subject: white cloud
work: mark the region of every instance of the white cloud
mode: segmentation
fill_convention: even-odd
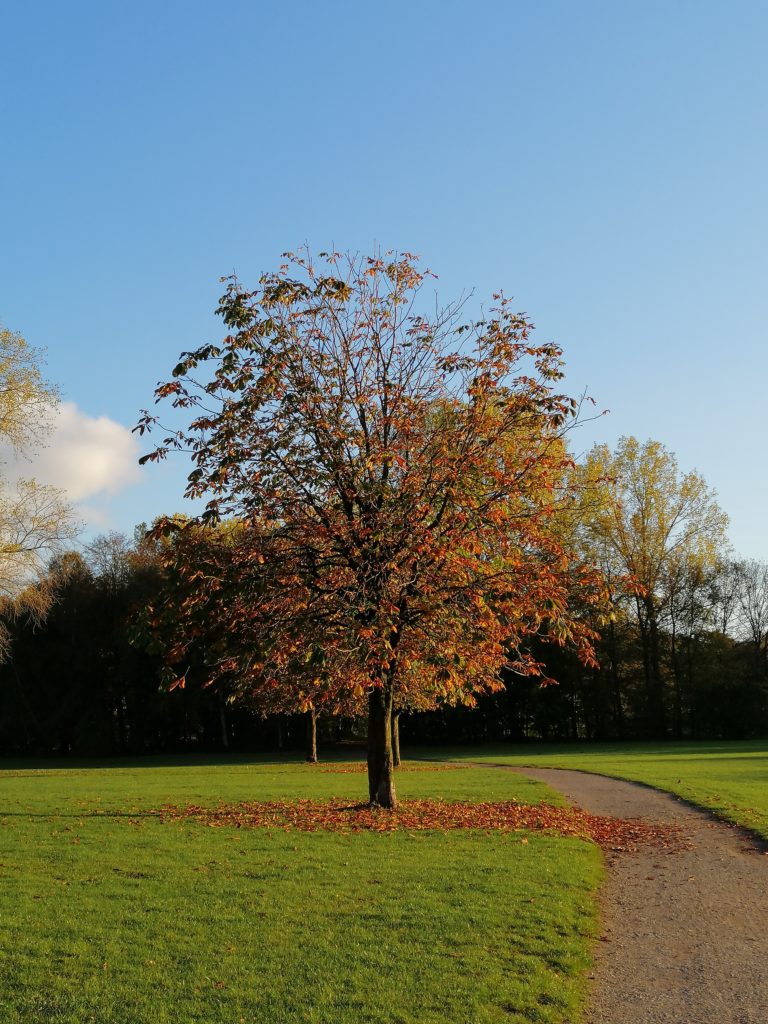
[[[88,504],[78,504],[76,507],[76,514],[79,522],[84,529],[92,533],[94,531],[103,532],[112,529],[114,525],[112,513],[110,509],[96,505]]]
[[[138,442],[129,429],[105,416],[92,417],[81,411],[74,403],[64,402],[58,408],[46,446],[22,456],[6,455],[3,475],[10,478],[33,477],[41,483],[52,485],[64,491],[71,502],[76,503],[110,496],[137,482],[140,477]]]

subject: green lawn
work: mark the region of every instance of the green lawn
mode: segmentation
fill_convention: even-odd
[[[768,741],[758,741],[614,744],[525,747],[511,746],[442,752],[441,756],[462,760],[576,769],[642,782],[677,794],[702,807],[713,810],[721,817],[747,827],[768,839]]]
[[[358,834],[308,833],[206,827],[192,821],[162,823],[145,812],[162,804],[336,796],[360,799],[365,795],[366,776],[283,762],[191,760],[105,766],[8,764],[0,773],[0,994],[3,1024],[187,1024],[281,1024],[384,1024],[483,1024],[493,1022],[575,1022],[582,1004],[590,938],[596,932],[594,892],[602,873],[599,851],[587,842],[550,836],[474,832]],[[400,795],[457,799],[552,799],[546,787],[488,767],[404,773],[398,779]]]

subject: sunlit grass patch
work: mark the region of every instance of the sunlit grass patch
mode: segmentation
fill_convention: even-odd
[[[600,854],[591,842],[537,833],[458,831],[340,833],[214,828],[193,820],[163,824],[148,811],[168,798],[214,807],[220,800],[362,798],[365,780],[358,774],[325,774],[295,763],[178,764],[167,768],[131,766],[6,774],[0,783],[0,945],[4,952],[0,992],[4,1020],[16,1024],[151,1024],[230,1022],[304,1024],[454,1024],[509,1022],[552,1024],[576,1021],[583,999],[590,938],[595,932],[594,891],[601,875]],[[401,794],[415,798],[549,800],[552,792],[509,773],[473,768],[464,771],[403,773],[399,778]]]

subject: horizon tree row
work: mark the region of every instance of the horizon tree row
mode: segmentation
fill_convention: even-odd
[[[0,667],[0,755],[114,755],[203,751],[303,750],[309,733],[319,729],[319,743],[364,738],[364,724],[351,709],[293,711],[268,714],[254,702],[236,699],[222,686],[206,688],[205,653],[201,636],[189,647],[187,686],[170,690],[161,644],[150,649],[135,643],[145,609],[163,599],[169,582],[155,543],[146,542],[143,529],[132,542],[114,533],[97,539],[82,552],[68,552],[54,561],[44,585],[56,597],[44,622],[23,613],[8,622],[12,655]],[[406,743],[464,743],[494,741],[659,738],[745,738],[768,735],[768,564],[752,561],[729,561],[690,581],[685,605],[681,598],[660,620],[659,647],[665,731],[655,732],[649,712],[642,635],[628,600],[622,613],[603,627],[596,648],[600,668],[585,669],[575,658],[546,644],[539,653],[556,685],[541,686],[540,679],[503,672],[504,691],[479,697],[475,709],[449,706],[428,712],[414,707],[395,709]]]

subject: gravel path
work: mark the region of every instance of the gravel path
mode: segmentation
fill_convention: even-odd
[[[603,936],[597,947],[589,1024],[768,1024],[768,847],[748,837],[743,831],[716,821],[677,798],[637,784],[574,771],[525,768],[521,772],[548,784],[590,813],[681,824],[692,839],[692,849],[672,852],[649,849],[608,858],[608,876],[601,894]]]

